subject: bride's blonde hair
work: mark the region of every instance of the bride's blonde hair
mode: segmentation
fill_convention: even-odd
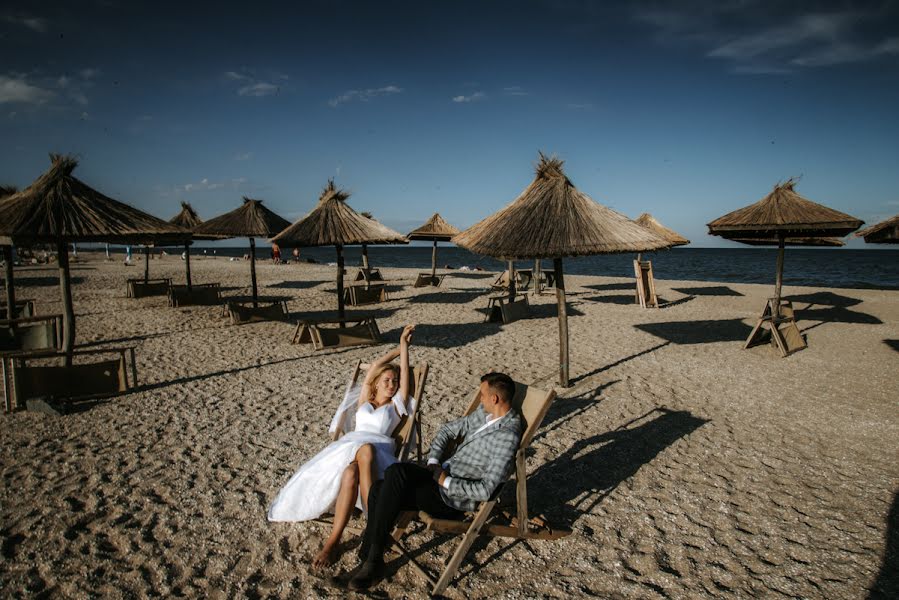
[[[377,383],[385,372],[389,370],[393,371],[397,379],[399,385],[399,380],[401,376],[401,372],[398,365],[391,363],[387,363],[379,368],[375,373],[375,375],[372,380],[373,384],[370,387],[370,391],[369,398],[366,399],[367,402],[372,402],[375,400]]]

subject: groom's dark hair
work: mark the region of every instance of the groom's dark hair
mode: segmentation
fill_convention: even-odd
[[[504,402],[511,405],[515,395],[515,384],[511,377],[506,374],[493,372],[486,374],[481,377],[481,382],[486,382],[491,389],[504,400]]]

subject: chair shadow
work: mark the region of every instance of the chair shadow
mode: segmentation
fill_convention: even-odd
[[[301,356],[278,359],[263,363],[254,363],[250,365],[208,373],[182,377],[177,379],[150,384],[141,384],[128,391],[127,393],[133,393],[160,389],[176,385],[180,385],[197,381],[202,381],[213,378],[262,368],[269,366],[290,362],[300,361],[309,358],[313,358],[316,356],[312,355],[310,356]]]
[[[489,272],[461,272],[451,271],[447,273],[447,277],[469,279],[482,279],[495,278],[497,274]]]
[[[672,288],[672,290],[682,293],[686,295],[699,296],[743,296],[745,295],[726,286],[708,286],[706,287],[694,287]]]
[[[501,329],[501,323],[460,323],[456,324],[418,324],[415,329],[414,340],[415,345],[436,348],[457,348],[499,333]],[[386,332],[382,332],[381,337],[385,340],[398,340],[403,328],[399,327]]]
[[[487,293],[483,290],[476,291],[438,291],[419,294],[411,297],[409,302],[420,303],[461,304],[467,303]]]
[[[584,300],[596,302],[624,305],[635,305],[639,306],[635,300],[635,296],[631,294],[625,295],[597,295],[584,298]]]
[[[600,291],[617,290],[627,290],[636,291],[636,281],[628,283],[617,283],[603,284],[587,285],[581,286],[584,288]]]
[[[280,283],[268,285],[269,288],[290,289],[310,289],[327,282],[328,281],[285,281]]]
[[[547,303],[545,304],[534,304],[530,305],[530,314],[532,318],[546,318],[550,317],[554,318],[558,318],[558,305],[554,303]],[[570,302],[566,302],[566,310],[567,316],[583,316],[585,313],[580,310]]]
[[[621,381],[613,380],[604,383],[596,388],[569,398],[565,397],[559,397],[551,405],[532,444],[544,436],[549,432],[582,415],[590,409],[600,404],[602,400],[601,396],[604,390]]]
[[[347,307],[345,314],[345,318],[349,321],[364,317],[372,317],[376,319],[385,319],[391,316],[398,311],[398,308],[375,308],[376,305],[362,305],[357,311],[355,307]],[[305,312],[299,312],[291,313],[291,320],[295,321],[304,320],[327,319],[338,319],[337,310],[331,311]],[[373,307],[368,310],[367,307]]]
[[[35,277],[20,277],[14,277],[14,282],[15,286],[20,286],[47,287],[58,286],[60,282],[59,277],[54,277],[50,276],[46,277],[41,276]],[[85,279],[85,277],[70,277],[70,281],[72,285],[81,284]]]
[[[658,297],[659,304],[658,308],[663,309],[676,306],[682,304],[686,303],[696,298],[696,296],[686,296],[676,300],[670,301],[666,301],[664,298]]]
[[[888,346],[894,350],[894,351],[899,352],[899,340],[891,339],[886,339],[882,341]]]
[[[892,599],[899,598],[899,491],[894,496],[890,511],[887,517],[887,528],[883,563],[876,579],[869,591],[868,600]]]
[[[820,291],[815,293],[785,296],[784,299],[792,301],[794,305],[799,304],[817,305],[844,308],[860,304],[862,301],[856,298],[846,296],[829,291]]]
[[[208,326],[181,330],[175,330],[134,335],[130,336],[111,339],[104,339],[81,343],[76,344],[75,349],[88,348],[110,344],[118,344],[141,341],[182,333],[188,334],[197,331],[209,329],[219,329],[222,325],[212,325]]]
[[[605,365],[587,373],[578,376],[570,380],[570,384],[574,385],[591,377],[619,365],[639,357],[650,353],[669,345],[672,341],[666,341],[662,343],[640,351],[609,364]],[[579,395],[585,394],[589,392],[582,392]],[[602,389],[602,386],[596,390]]]
[[[634,327],[675,344],[700,344],[727,341],[742,341],[747,338],[752,328],[739,319],[689,321],[636,324]]]

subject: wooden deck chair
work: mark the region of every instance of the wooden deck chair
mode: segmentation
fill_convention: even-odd
[[[422,361],[412,366],[412,374],[409,391],[410,395],[416,399],[415,409],[401,419],[394,430],[392,436],[396,443],[396,450],[395,455],[400,462],[408,460],[414,445],[416,449],[416,460],[421,463],[422,457],[421,410],[429,366],[427,362]],[[371,366],[358,360],[347,387],[349,389],[357,385],[361,385],[362,379]],[[320,523],[333,524],[333,515],[325,515],[313,520]],[[362,528],[348,525],[346,529],[349,533],[358,534],[362,533]],[[339,430],[329,435],[332,441],[339,439],[346,432]]]
[[[28,317],[32,317],[36,315],[34,300],[32,299],[15,300],[15,308],[11,317],[5,300],[0,304],[0,319],[7,320]]]
[[[491,288],[495,290],[508,290],[510,281],[509,273],[508,268],[501,273],[493,283],[491,283]]]
[[[423,511],[419,512],[408,511],[401,513],[392,538],[401,551],[432,586],[431,595],[440,595],[451,582],[474,541],[480,536],[503,537],[519,539],[555,540],[570,535],[570,530],[553,529],[541,518],[530,519],[528,514],[526,452],[552,403],[556,396],[554,391],[545,391],[516,382],[516,393],[513,404],[522,416],[524,429],[515,459],[516,497],[516,509],[509,524],[490,523],[503,485],[494,492],[490,500],[485,501],[463,519],[437,519]],[[461,535],[462,538],[438,579],[434,579],[410,554],[402,542],[413,519],[424,523],[427,530],[446,534]],[[464,415],[471,414],[479,405],[479,391],[475,393]]]
[[[381,342],[380,332],[374,317],[369,315],[348,316],[343,319],[336,318],[304,319],[299,320],[291,343],[312,343],[314,351],[326,348],[343,347],[358,345],[376,344]]]
[[[384,280],[383,276],[378,268],[368,268],[370,269],[360,268],[356,274],[354,281],[360,281],[364,280],[368,285],[372,282],[383,282]]]
[[[344,301],[347,305],[356,306],[384,302],[389,300],[386,284],[375,284],[373,285],[350,285],[345,288],[344,293]]]
[[[170,285],[168,289],[168,294],[169,306],[176,307],[198,305],[217,305],[221,303],[221,288],[219,283],[208,283],[204,284],[194,284],[189,289],[187,285]]]
[[[288,319],[289,313],[286,300],[278,300],[266,305],[262,305],[255,307],[232,301],[227,302],[224,307],[231,319],[232,323],[236,325],[256,322],[269,321],[283,321]]]
[[[529,288],[534,277],[532,269],[523,269],[521,270],[516,270],[516,291],[525,292]]]
[[[29,317],[10,320],[0,320],[0,353],[5,352],[36,351],[43,350],[57,350],[62,348],[62,315],[44,315],[46,316]]]
[[[757,323],[750,333],[743,349],[749,348],[764,340],[766,336],[770,335],[770,343],[778,348],[783,357],[808,347],[796,324],[794,311],[790,300],[781,300],[778,319],[774,317],[774,298],[769,298]]]
[[[432,276],[430,272],[419,273],[413,287],[418,288],[431,286],[438,287],[442,284],[442,282],[445,276],[443,274]]]
[[[527,296],[522,295],[514,301],[510,303],[508,295],[499,295],[497,296],[488,296],[488,302],[487,313],[485,317],[485,322],[500,322],[508,324],[520,319],[525,318],[531,313]]]
[[[2,357],[5,407],[7,411],[27,407],[56,413],[65,412],[66,405],[73,401],[109,397],[132,389],[137,383],[137,372],[133,347],[73,351],[73,365],[57,364],[64,360],[66,354],[62,352],[23,352]],[[115,358],[82,363],[83,358],[114,354]],[[131,380],[128,376],[128,361],[130,357]]]
[[[636,291],[635,296],[636,302],[640,304],[642,308],[657,308],[659,307],[654,284],[654,279],[651,261],[642,261],[634,260],[634,268],[636,280]]]
[[[132,298],[137,298],[163,295],[167,295],[171,282],[171,278],[161,278],[153,279],[133,278],[127,280],[127,297]]]

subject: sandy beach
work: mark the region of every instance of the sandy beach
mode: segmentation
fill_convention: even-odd
[[[741,349],[773,285],[668,281],[657,271],[657,291],[669,306],[646,311],[633,304],[633,280],[582,276],[568,277],[572,387],[560,390],[528,457],[530,511],[574,532],[557,542],[495,539],[477,543],[448,594],[473,598],[693,598],[702,596],[840,598],[866,598],[872,586],[897,590],[897,557],[885,558],[888,534],[895,549],[899,471],[899,291],[785,287],[810,347],[783,360],[770,346]],[[327,529],[314,523],[267,523],[266,508],[293,471],[327,444],[327,426],[356,360],[372,360],[396,342],[404,324],[417,323],[411,359],[431,363],[423,409],[425,445],[443,423],[461,414],[483,373],[496,369],[538,387],[552,388],[558,375],[558,331],[554,294],[531,296],[533,317],[507,325],[482,323],[491,274],[451,271],[441,289],[413,289],[417,269],[381,269],[390,286],[391,301],[363,309],[377,314],[385,345],[314,352],[310,346],[290,344],[294,325],[282,322],[232,326],[217,307],[168,308],[165,298],[126,299],[124,279],[143,275],[142,262],[132,268],[85,253],[72,268],[78,344],[93,347],[135,346],[140,386],[132,392],[63,417],[24,411],[3,415],[0,425],[2,456],[0,588],[6,597],[345,597],[307,565]],[[336,310],[334,266],[306,264],[277,265],[258,263],[260,294],[286,298],[293,317]],[[57,270],[51,266],[16,269],[17,298],[35,298],[39,314],[60,313]],[[221,282],[227,296],[249,294],[249,263],[197,257],[191,262],[194,283]],[[375,597],[425,597],[427,583],[399,558]],[[424,533],[412,538],[421,561],[436,571],[453,547],[452,540]],[[151,276],[183,281],[183,263],[176,255],[151,261]],[[348,535],[341,570],[355,565],[356,538]]]

